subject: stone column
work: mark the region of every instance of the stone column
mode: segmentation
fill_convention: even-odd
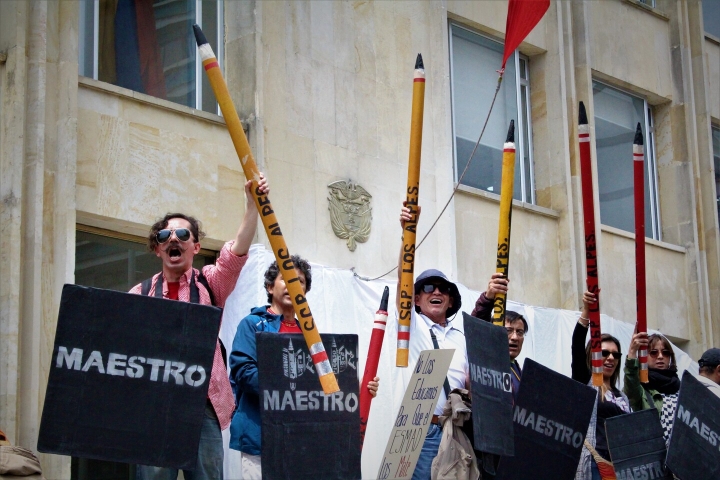
[[[673,91],[671,103],[656,107],[655,123],[656,145],[662,234],[664,240],[686,248],[686,271],[688,298],[688,311],[691,317],[687,319],[690,338],[694,340],[695,350],[689,352],[694,358],[698,358],[709,341],[710,307],[703,221],[704,211],[700,165],[712,160],[699,160],[699,156],[711,154],[703,151],[698,143],[698,129],[710,130],[708,123],[700,126],[697,121],[698,96],[704,97],[704,77],[701,70],[696,73],[697,64],[693,65],[692,30],[688,13],[688,1],[659,0],[657,7],[670,17],[670,32]],[[702,110],[706,110],[706,101],[701,98]],[[701,93],[695,94],[698,87]]]
[[[0,166],[2,209],[0,213],[0,251],[0,276],[6,279],[0,287],[0,332],[0,421],[7,430],[12,443],[32,449],[36,448],[53,346],[60,297],[63,284],[74,280],[75,204],[75,170],[77,137],[78,19],[78,2],[17,1],[0,3],[0,17],[12,19],[6,24],[3,19],[0,50],[7,52],[7,62],[4,68],[0,147],[3,153]],[[70,458],[51,455],[40,455],[45,478],[70,478]]]

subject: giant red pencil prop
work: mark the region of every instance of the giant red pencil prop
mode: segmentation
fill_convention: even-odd
[[[640,123],[638,123],[633,144],[634,184],[635,228],[636,287],[637,307],[637,332],[647,333],[646,296],[645,238],[644,176],[644,162],[643,139]],[[640,382],[648,383],[647,349],[641,349],[639,353],[640,371]]]
[[[516,153],[514,139],[514,120],[511,120],[506,140],[503,147],[500,212],[496,261],[496,273],[502,273],[506,279],[509,271],[509,264],[511,229],[512,205],[514,190],[514,173]],[[496,293],[494,301],[493,324],[503,326],[506,312],[506,292]]]
[[[603,382],[600,313],[598,266],[595,227],[594,194],[590,147],[590,131],[584,104],[580,101],[579,108],[579,122],[578,129],[583,207],[586,265],[587,285],[588,291],[596,295],[597,302],[590,305],[589,316],[591,339],[591,366],[593,385],[602,386]]]
[[[405,223],[403,234],[402,264],[400,275],[400,297],[398,301],[399,318],[397,342],[396,367],[408,367],[410,329],[414,292],[414,257],[418,215],[419,182],[424,104],[425,78],[424,66],[422,57],[419,53],[416,60],[414,76],[410,138],[410,144],[407,187],[406,192],[406,205],[410,212],[412,218]]]
[[[373,329],[370,341],[366,363],[363,378],[360,387],[360,424],[361,448],[363,444],[367,425],[372,397],[367,387],[368,383],[376,377],[385,331],[388,314],[387,310],[388,306],[389,289],[386,285],[382,296],[379,309],[375,315]]]
[[[223,77],[216,57],[199,26],[195,24],[193,27],[203,65],[224,117],[246,178],[253,181],[252,193],[282,276],[286,285],[323,390],[327,394],[337,392],[339,387],[306,298],[303,293],[300,283],[269,198],[257,189],[257,181],[259,173],[240,121]]]

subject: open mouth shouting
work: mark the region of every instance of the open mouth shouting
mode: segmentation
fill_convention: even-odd
[[[172,261],[176,261],[180,259],[185,251],[182,247],[178,242],[172,242],[166,249],[166,253]]]

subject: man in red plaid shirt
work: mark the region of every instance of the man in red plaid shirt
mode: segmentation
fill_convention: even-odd
[[[148,239],[148,248],[162,260],[162,271],[153,276],[147,295],[183,301],[223,307],[227,298],[233,290],[247,258],[247,254],[256,231],[258,214],[250,190],[252,182],[248,181],[245,185],[247,203],[244,217],[235,238],[224,245],[215,264],[202,267],[203,282],[198,279],[201,273],[192,267],[193,258],[201,250],[200,241],[204,235],[200,228],[200,224],[195,218],[179,213],[168,214],[152,226]],[[229,426],[234,408],[235,402],[220,347],[219,341],[216,346],[208,393],[208,400],[203,421],[196,470],[183,472],[186,480],[214,480],[223,478],[223,447],[221,431]],[[176,469],[137,465],[137,480],[176,480],[178,473]],[[264,194],[270,193],[266,180],[261,173],[258,188]],[[129,293],[142,294],[142,284],[137,284]],[[184,441],[180,438],[171,441]]]

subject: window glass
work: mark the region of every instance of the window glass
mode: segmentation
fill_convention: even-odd
[[[222,56],[218,52],[218,41],[221,31],[221,4],[216,0],[150,0],[100,0],[96,2],[81,2],[80,15],[79,68],[80,74],[102,81],[191,107],[217,113],[217,104],[199,62],[192,24],[200,24],[216,54]]]
[[[502,172],[502,151],[510,121],[515,120],[516,157],[514,198],[528,202],[533,202],[530,131],[526,115],[528,111],[529,87],[527,80],[528,61],[514,53],[508,60],[502,83],[484,134],[462,181],[463,184],[500,195]],[[476,144],[491,104],[498,80],[498,70],[502,62],[503,44],[451,23],[451,82],[453,105],[453,120],[456,178],[460,177]]]
[[[635,231],[634,216],[634,181],[632,148],[636,127],[639,121],[644,137],[645,169],[645,222],[646,236],[658,239],[657,215],[655,205],[655,177],[653,141],[649,112],[645,100],[628,94],[598,82],[593,82],[595,133],[601,223],[631,232]]]
[[[720,1],[716,0],[702,0],[702,11],[704,28],[705,32],[710,34],[720,39]]]

